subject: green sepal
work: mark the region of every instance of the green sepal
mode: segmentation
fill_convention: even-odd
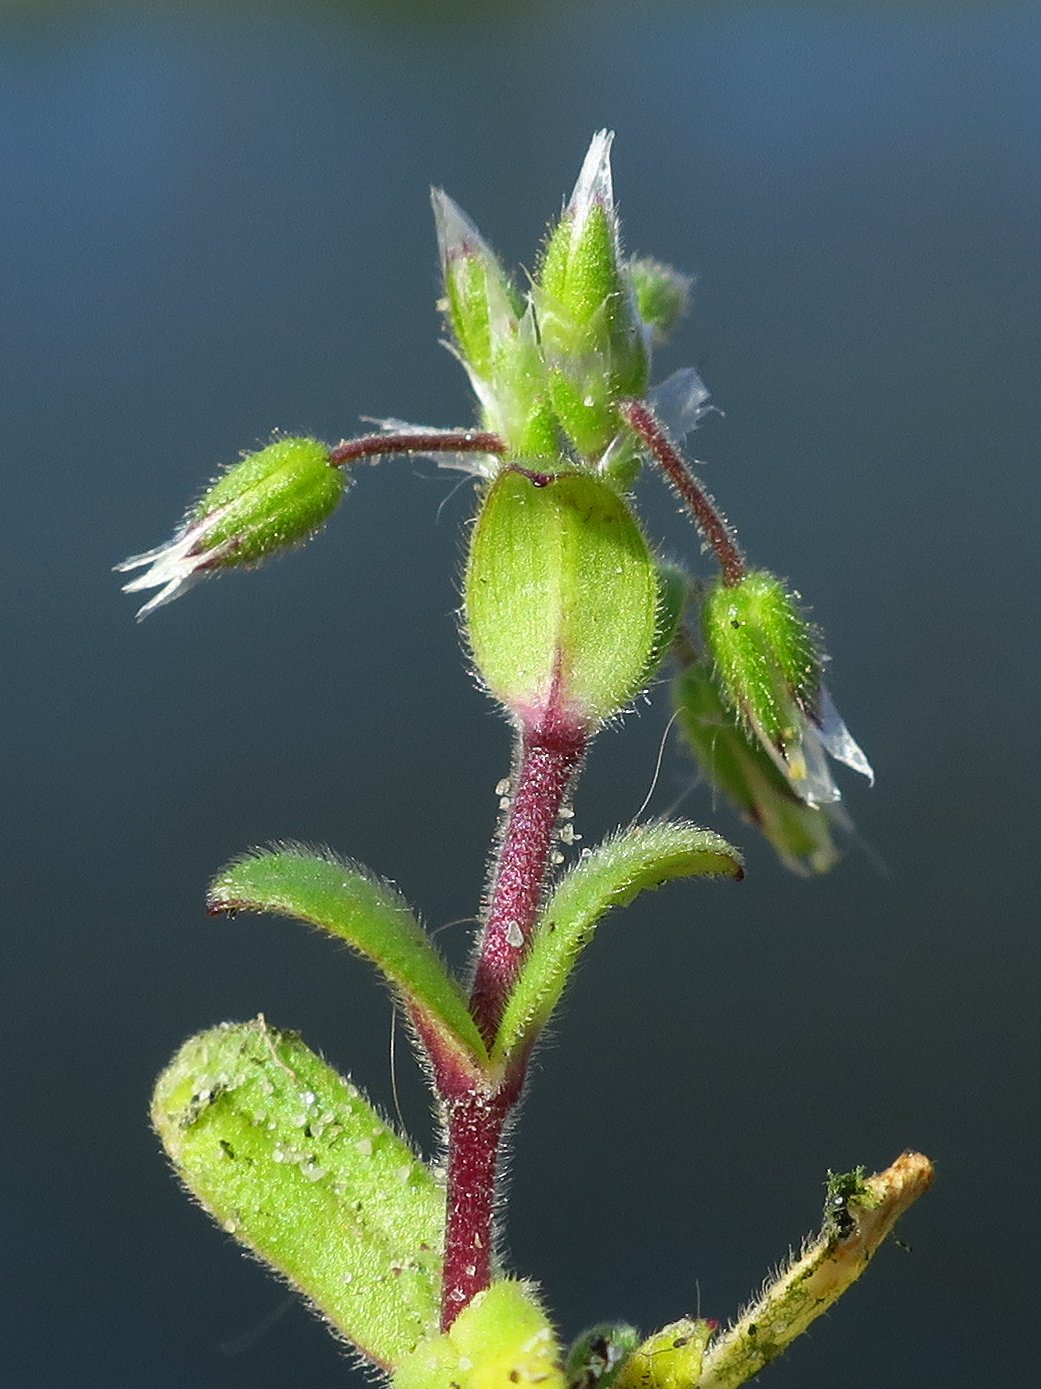
[[[642,891],[653,889],[673,879],[700,876],[739,878],[743,875],[741,855],[717,834],[685,822],[655,822],[622,830],[579,861],[561,881],[541,913],[530,950],[508,1002],[492,1051],[493,1061],[507,1062],[532,1044],[556,1006],[580,954],[591,939],[596,923],[611,908],[628,904]]]
[[[591,1327],[575,1339],[568,1351],[565,1366],[565,1373],[568,1389],[612,1389],[624,1364],[640,1342],[639,1332],[630,1324],[618,1322],[607,1322]]]
[[[228,544],[231,548],[219,562],[221,567],[255,563],[275,552],[304,540],[323,524],[341,500],[347,478],[346,470],[330,465],[328,446],[311,438],[282,438],[244,459],[217,479],[191,513],[191,525],[212,517],[206,532],[207,551]]]
[[[758,829],[786,866],[798,873],[825,873],[837,862],[839,854],[833,840],[831,815],[821,807],[808,804],[798,796],[757,737],[750,735],[735,712],[723,703],[708,658],[696,658],[679,670],[673,681],[673,703],[679,715],[679,727],[708,782],[726,795],[741,816]]]
[[[653,557],[627,503],[607,483],[585,473],[534,474],[513,466],[501,473],[489,490],[473,530],[464,588],[466,629],[477,672],[497,701],[523,719],[553,706],[585,726],[594,727],[622,710],[644,686],[658,630],[658,584]]]
[[[231,863],[216,877],[208,892],[207,905],[212,914],[248,910],[284,915],[321,928],[340,938],[375,964],[416,1017],[417,1023],[432,1026],[441,1044],[451,1049],[459,1062],[476,1071],[487,1067],[487,1051],[468,1009],[461,987],[448,973],[431,942],[399,892],[360,867],[326,852],[320,854],[295,844],[257,850]]]
[[[700,1319],[682,1318],[666,1326],[643,1341],[625,1363],[615,1382],[615,1389],[696,1389],[701,1373],[705,1352],[717,1326],[716,1322]]]
[[[351,1082],[338,1074],[290,1032],[275,1031],[260,1019],[246,1024],[225,1024],[188,1040],[156,1083],[151,1120],[181,1180],[222,1228],[259,1255],[309,1299],[335,1328],[378,1366],[391,1369],[437,1327],[445,1194],[428,1169],[387,1125]]]
[[[448,1332],[424,1342],[396,1371],[393,1389],[516,1389],[517,1385],[543,1389],[564,1389],[565,1383],[559,1347],[552,1327],[538,1303],[529,1284],[512,1280],[501,1280],[476,1295],[457,1318]]]

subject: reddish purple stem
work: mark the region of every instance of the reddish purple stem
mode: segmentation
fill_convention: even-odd
[[[505,1006],[529,946],[549,866],[557,819],[588,744],[588,730],[552,706],[522,730],[515,788],[493,877],[488,916],[480,944],[471,998],[471,1011],[486,1042],[491,1047]],[[498,1166],[503,1133],[523,1087],[527,1057],[516,1060],[497,1089],[471,1087],[452,1095],[439,1076],[439,1091],[447,1109],[447,1204],[442,1293],[442,1326],[446,1331],[473,1297],[488,1286],[491,1278]]]
[[[488,916],[480,946],[471,996],[471,1011],[486,1042],[492,1044],[508,998],[525,955],[536,918],[549,862],[557,819],[589,740],[586,729],[551,706],[535,723],[522,730],[516,783],[494,875]]]
[[[689,466],[675,447],[662,426],[645,402],[634,399],[621,403],[620,412],[634,432],[648,449],[691,514],[704,539],[714,553],[720,566],[724,585],[733,586],[741,582],[746,572],[744,560],[733,533],[711,497],[691,471]]]
[[[471,430],[454,431],[396,432],[374,434],[343,442],[329,451],[330,464],[335,467],[388,454],[429,453],[437,452],[456,453],[476,452],[480,453],[503,454],[507,448],[505,441],[494,432]]]
[[[447,1143],[448,1153],[446,1232],[443,1269],[441,1312],[442,1329],[447,1331],[472,1298],[489,1286],[491,1279],[499,1150],[505,1125],[517,1098],[523,1078],[521,1074],[510,1086],[491,1093],[472,1091],[448,1103]]]

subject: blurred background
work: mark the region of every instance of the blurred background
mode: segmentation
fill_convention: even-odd
[[[427,185],[448,188],[507,260],[529,265],[597,127],[617,129],[613,162],[627,245],[698,274],[693,314],[656,367],[698,366],[718,403],[693,445],[753,560],[790,576],[828,634],[835,699],[877,769],[876,789],[841,775],[857,833],[827,879],[798,880],[699,786],[672,733],[649,814],[675,802],[747,849],[743,885],[674,885],[604,924],[536,1071],[515,1145],[509,1206],[510,1267],[537,1280],[566,1335],[608,1315],[651,1327],[689,1310],[726,1318],[819,1217],[826,1168],[881,1167],[910,1145],[934,1157],[938,1181],[858,1287],[763,1378],[777,1389],[1020,1382],[1036,1346],[1038,943],[1036,920],[1038,387],[1041,13],[1034,3],[462,3],[45,4],[0,6],[0,345],[5,413],[2,663],[7,1123],[4,1383],[105,1389],[360,1384],[324,1328],[186,1202],[146,1122],[151,1081],[186,1034],[216,1021],[256,1015],[296,1029],[390,1110],[389,1004],[369,970],[325,941],[283,921],[207,921],[201,895],[215,869],[246,846],[280,836],[328,843],[395,879],[433,928],[476,910],[509,739],[461,661],[454,612],[470,487],[429,464],[396,460],[366,471],[322,541],[253,575],[231,575],[138,625],[110,565],[164,540],[206,478],[278,428],[338,439],[371,414],[453,426],[472,418],[464,374],[439,346],[438,277]],[[668,712],[665,689],[595,746],[576,806],[586,845],[636,812],[650,785]],[[640,491],[654,540],[696,561],[696,540],[651,478]],[[424,1087],[399,1046],[398,1087],[405,1122],[430,1147]],[[466,959],[466,926],[439,937],[455,961]]]

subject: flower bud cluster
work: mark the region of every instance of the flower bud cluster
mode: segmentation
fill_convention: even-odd
[[[613,196],[610,163],[611,132],[603,131],[594,136],[570,199],[557,225],[550,232],[526,302],[521,299],[502,265],[464,213],[439,189],[432,193],[445,291],[443,305],[458,353],[481,404],[483,426],[502,435],[510,458],[556,456],[563,446],[585,464],[605,461],[619,467],[617,402],[647,393],[651,340],[660,340],[675,324],[685,307],[690,280],[653,260],[626,261],[622,253]]]

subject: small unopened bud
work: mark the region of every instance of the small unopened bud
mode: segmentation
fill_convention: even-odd
[[[837,861],[838,853],[832,838],[832,809],[808,805],[799,797],[758,738],[748,732],[733,709],[723,703],[708,658],[698,656],[680,668],[673,682],[673,700],[682,732],[708,783],[727,797],[740,815],[760,831],[786,866],[798,873],[824,873]]]
[[[611,132],[601,131],[593,139],[569,203],[547,243],[534,292],[543,349],[550,369],[551,397],[555,413],[580,452],[590,457],[604,452],[617,431],[614,403],[623,397],[642,395],[647,388],[648,362],[644,337],[628,275],[622,269],[610,167]]]
[[[873,780],[870,766],[839,717],[821,683],[822,660],[815,633],[780,580],[765,571],[751,571],[734,584],[717,583],[706,596],[702,610],[702,627],[722,697],[771,757],[801,800],[811,807],[841,798],[824,758],[825,751]]]
[[[503,267],[474,224],[450,197],[439,189],[432,189],[431,194],[445,294],[445,308],[461,355],[470,369],[482,379],[490,379],[493,353],[497,341],[520,320],[523,306]]]
[[[208,574],[226,568],[255,565],[268,556],[306,540],[330,517],[345,491],[346,472],[331,465],[327,446],[311,438],[282,438],[230,467],[207,491],[169,543],[116,565],[118,572],[144,568],[145,572],[124,585],[124,591],[135,592],[155,588],[160,590],[138,611],[138,619],[183,594]]]
[[[569,1348],[565,1365],[565,1375],[568,1389],[612,1389],[625,1362],[639,1344],[640,1338],[637,1329],[626,1323],[601,1323],[582,1333]]]
[[[434,188],[432,198],[445,293],[444,308],[455,338],[455,349],[481,405],[483,426],[506,440],[509,455],[533,455],[556,450],[556,437],[549,408],[546,375],[531,306],[526,307],[500,262],[470,220],[446,193]]]
[[[494,697],[526,724],[551,710],[589,730],[622,710],[644,686],[653,667],[659,627],[657,574],[648,546],[625,500],[602,480],[588,474],[566,471],[547,475],[512,466],[500,474],[487,495],[473,531],[464,589],[467,633],[477,672]]]
[[[652,342],[660,342],[670,334],[688,308],[692,279],[669,266],[650,258],[638,258],[629,262],[626,269],[635,296],[638,314]]]

